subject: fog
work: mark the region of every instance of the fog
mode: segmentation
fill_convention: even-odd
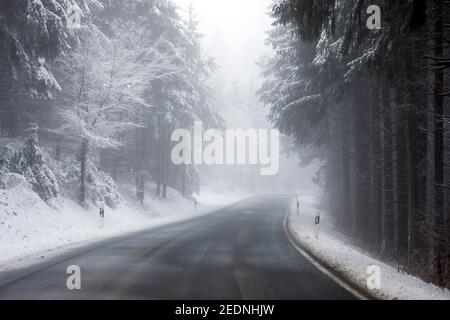
[[[233,0],[226,1],[214,0],[174,0],[185,10],[192,4],[200,23],[199,28],[204,37],[203,41],[206,55],[213,57],[220,66],[215,78],[217,82],[224,81],[229,84],[232,79],[238,79],[242,86],[246,88],[252,85],[256,86],[259,79],[260,70],[255,63],[263,54],[270,54],[270,49],[264,44],[266,33],[270,28],[272,21],[269,15],[271,0],[249,0],[245,1]]]
[[[273,20],[270,16],[273,0],[248,0],[244,1],[234,0],[225,1],[215,0],[174,0],[180,7],[180,13],[186,16],[192,4],[199,25],[199,29],[203,36],[204,54],[214,59],[218,66],[210,82],[216,98],[216,109],[225,119],[227,128],[259,129],[272,128],[272,124],[267,120],[269,110],[260,102],[256,93],[262,84],[261,74],[262,70],[258,65],[259,60],[265,56],[272,56],[274,53],[266,43],[267,33],[271,28]],[[306,193],[317,196],[320,188],[312,181],[320,167],[319,163],[315,162],[311,165],[301,166],[297,153],[288,154],[286,150],[293,142],[285,136],[281,146],[280,172],[276,175],[269,177],[260,177],[254,167],[242,166],[237,168],[223,167],[202,167],[202,175],[203,189],[225,190],[229,192],[268,193],[275,192],[286,193]]]

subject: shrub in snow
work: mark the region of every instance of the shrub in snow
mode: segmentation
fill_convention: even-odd
[[[0,189],[4,189],[6,188],[6,184],[5,177],[8,172],[7,169],[7,162],[5,158],[3,157],[2,156],[2,152],[4,148],[0,148]]]
[[[0,142],[0,178],[1,180],[3,176],[9,172],[9,168],[11,163],[11,161],[17,151],[23,147],[23,144],[19,144],[17,141],[5,139],[1,139]]]
[[[59,191],[58,183],[52,171],[46,163],[43,151],[38,147],[38,127],[34,124],[27,130],[30,134],[26,139],[24,146],[21,150],[15,152],[12,158],[8,162],[7,166],[10,171],[24,176],[33,189],[43,200],[47,201],[57,196]]]
[[[2,181],[4,184],[2,188],[8,190],[10,190],[22,185],[23,186],[29,186],[28,182],[25,177],[19,174],[13,173],[7,173],[3,175]]]
[[[104,203],[111,208],[116,208],[123,199],[113,179],[106,173],[97,169],[96,165],[90,160],[88,160],[86,170],[86,199],[88,203],[97,204]],[[60,183],[64,187],[64,192],[73,199],[78,199],[80,188],[80,164],[74,159],[65,165],[67,166],[58,172],[66,172],[65,176],[59,175]]]
[[[42,199],[47,201],[57,196],[59,190],[56,178],[47,163],[44,153],[38,146],[38,127],[33,124],[29,130],[30,135],[26,138],[25,143],[20,143],[15,140],[6,141],[5,146],[0,148],[0,187],[4,189],[9,187],[17,179],[19,175],[23,176],[32,188]],[[18,175],[10,175],[14,173]]]

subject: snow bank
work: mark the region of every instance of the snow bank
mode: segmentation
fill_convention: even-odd
[[[450,300],[450,291],[443,289],[431,284],[426,283],[420,279],[410,275],[400,272],[395,268],[372,257],[368,254],[346,242],[344,238],[333,230],[326,216],[321,218],[321,229],[317,240],[315,236],[315,228],[314,223],[317,210],[314,204],[316,202],[309,196],[302,196],[300,199],[300,214],[297,214],[296,205],[296,200],[292,201],[289,212],[288,223],[288,229],[295,241],[322,262],[342,275],[356,285],[378,298],[383,299],[422,300]],[[372,290],[366,289],[368,277],[367,268],[370,266],[376,266],[380,267],[381,273],[381,290]]]
[[[190,218],[196,215],[203,214],[214,208],[210,205],[201,205],[197,212],[193,202],[184,198],[176,190],[168,189],[168,198],[164,200],[149,195],[155,194],[155,185],[149,185],[146,199],[143,207],[134,200],[134,186],[125,184],[120,187],[125,199],[115,210],[107,208],[104,223],[100,220],[98,208],[94,207],[87,209],[80,207],[77,203],[62,197],[53,200],[49,203],[44,202],[31,188],[23,176],[15,174],[8,174],[5,189],[0,189],[0,271],[5,271],[36,262],[36,259],[46,259],[57,251],[87,242],[120,235]]]

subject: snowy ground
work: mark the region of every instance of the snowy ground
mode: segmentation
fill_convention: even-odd
[[[16,176],[5,190],[0,189],[0,272],[10,270],[51,257],[66,249],[84,244],[88,241],[95,241],[106,238],[125,234],[156,226],[191,218],[196,215],[204,214],[212,210],[217,206],[229,204],[238,198],[218,196],[213,193],[206,193],[199,197],[199,207],[197,212],[193,202],[182,197],[178,192],[169,189],[167,201],[150,196],[154,193],[154,186],[149,186],[148,194],[143,207],[133,201],[134,190],[132,185],[122,185],[121,191],[125,198],[123,204],[115,210],[107,209],[103,227],[97,208],[93,207],[89,210],[85,210],[71,200],[61,197],[49,204],[45,203],[31,190],[20,176]]]
[[[345,241],[343,237],[337,233],[333,231],[326,218],[321,216],[321,229],[317,240],[315,236],[315,218],[317,211],[315,204],[316,202],[312,196],[300,196],[300,214],[297,214],[295,199],[291,204],[290,209],[290,214],[288,218],[288,228],[291,235],[298,244],[310,252],[318,259],[329,267],[335,270],[357,286],[366,290],[376,297],[382,299],[421,300],[450,300],[450,291],[442,289],[431,284],[428,284],[417,278],[400,272],[395,268],[373,258],[368,254],[354,247]],[[379,266],[381,273],[381,290],[367,290],[368,270],[369,266]]]

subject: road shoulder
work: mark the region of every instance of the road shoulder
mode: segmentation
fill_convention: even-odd
[[[291,212],[290,208],[291,204],[289,204],[286,210],[285,216],[283,222],[283,227],[285,231],[287,237],[292,246],[307,260],[316,268],[327,276],[340,286],[353,295],[356,299],[363,300],[372,300],[376,298],[364,290],[356,284],[351,282],[340,273],[334,269],[324,261],[317,258],[312,252],[305,248],[301,242],[295,237],[295,231],[293,231],[290,222],[290,218]]]
[[[325,217],[321,218],[321,229],[317,240],[315,233],[314,221],[317,211],[312,201],[302,198],[299,213],[297,212],[294,200],[286,209],[285,222],[286,233],[293,244],[329,272],[367,298],[371,299],[394,300],[450,300],[450,291],[425,282],[418,278],[407,274],[395,267],[381,261],[339,237],[332,229]],[[379,289],[368,290],[369,270],[374,267],[379,268],[380,284]]]

